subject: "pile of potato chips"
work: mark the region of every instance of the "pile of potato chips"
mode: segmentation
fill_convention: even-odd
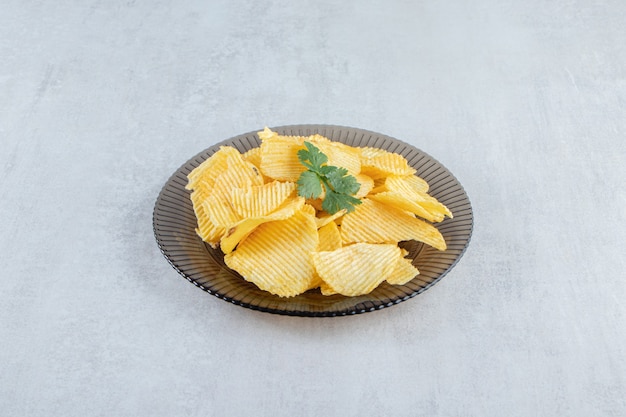
[[[282,297],[291,297],[318,287],[323,295],[341,294],[347,296],[355,296],[369,293],[384,281],[394,285],[403,285],[420,273],[406,256],[407,252],[398,246],[400,241],[417,240],[440,250],[447,249],[444,238],[433,224],[453,215],[443,204],[427,194],[429,184],[415,175],[415,171],[401,155],[374,148],[356,148],[316,135],[306,137],[283,136],[267,128],[259,134],[262,144],[242,154],[233,147],[223,146],[188,175],[187,189],[192,190],[191,198],[198,223],[197,234],[214,248],[222,248],[226,265],[263,290]],[[321,209],[323,198],[308,199],[298,196],[296,181],[306,168],[300,163],[297,152],[305,148],[304,140],[314,144],[328,157],[328,165],[346,168],[361,185],[355,196],[362,201],[353,212],[346,214],[345,210],[330,215]]]

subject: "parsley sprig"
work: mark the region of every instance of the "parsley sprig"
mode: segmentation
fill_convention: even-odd
[[[339,211],[344,209],[348,212],[352,212],[355,206],[362,202],[353,196],[359,190],[360,186],[355,177],[348,174],[347,169],[339,167],[326,165],[328,161],[327,156],[323,153],[314,145],[306,141],[303,144],[307,147],[298,151],[298,157],[300,161],[308,170],[301,173],[297,182],[298,190],[298,195],[307,198],[319,198],[324,190],[325,192],[322,209],[330,214],[334,214]]]

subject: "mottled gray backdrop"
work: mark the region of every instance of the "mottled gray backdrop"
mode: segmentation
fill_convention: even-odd
[[[621,0],[495,1],[231,1],[1,1],[0,14],[0,414],[4,416],[538,416],[626,416],[626,191],[626,3]],[[169,175],[194,154],[223,139],[267,126],[306,123],[336,124],[373,130],[404,140],[434,156],[456,175],[473,201],[475,232],[467,254],[449,275],[428,292],[391,309],[337,320],[291,318],[250,311],[211,297],[179,277],[162,256],[153,238],[151,216],[156,197]]]

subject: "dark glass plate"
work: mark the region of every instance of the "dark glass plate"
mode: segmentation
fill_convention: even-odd
[[[357,147],[375,147],[402,154],[418,174],[430,184],[429,194],[438,199],[452,211],[454,218],[435,224],[446,240],[448,249],[443,252],[417,242],[401,242],[401,246],[407,249],[414,265],[418,267],[420,274],[406,285],[394,286],[384,283],[368,295],[349,297],[338,295],[324,296],[316,289],[292,298],[282,298],[258,289],[255,285],[246,281],[236,272],[224,265],[222,252],[211,248],[200,239],[195,232],[196,220],[189,194],[185,188],[188,173],[218,150],[220,146],[229,145],[235,147],[242,153],[261,144],[256,131],[234,137],[210,147],[189,160],[172,175],[164,186],[157,199],[153,215],[153,228],[158,245],[168,261],[181,275],[201,289],[233,304],[270,313],[301,316],[341,316],[368,312],[392,306],[420,294],[442,279],[460,259],[469,244],[473,227],[473,214],[469,199],[460,183],[444,166],[425,153],[403,142],[385,135],[355,128],[325,125],[295,125],[272,128],[281,134],[306,136],[317,133],[336,141]]]

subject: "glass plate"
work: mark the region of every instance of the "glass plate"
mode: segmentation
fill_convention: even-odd
[[[318,133],[333,140],[357,147],[375,147],[402,154],[430,186],[429,194],[438,199],[452,211],[454,218],[435,224],[447,242],[447,250],[442,252],[418,242],[403,242],[399,244],[409,251],[409,257],[421,273],[415,278],[403,286],[392,286],[385,282],[368,295],[349,297],[338,295],[324,296],[316,289],[292,298],[282,298],[258,289],[224,264],[222,252],[204,243],[195,233],[196,221],[189,194],[185,188],[188,173],[217,151],[220,146],[229,145],[235,147],[242,153],[261,144],[256,131],[234,137],[212,146],[196,155],[179,168],[168,180],[157,198],[153,215],[153,228],[158,245],[166,259],[181,275],[201,289],[226,301],[241,306],[269,313],[300,316],[341,316],[369,312],[392,306],[420,294],[441,280],[461,258],[469,243],[473,227],[473,214],[469,199],[460,183],[443,165],[422,151],[401,141],[382,134],[355,128],[326,125],[291,125],[271,129],[282,134],[307,136]]]

